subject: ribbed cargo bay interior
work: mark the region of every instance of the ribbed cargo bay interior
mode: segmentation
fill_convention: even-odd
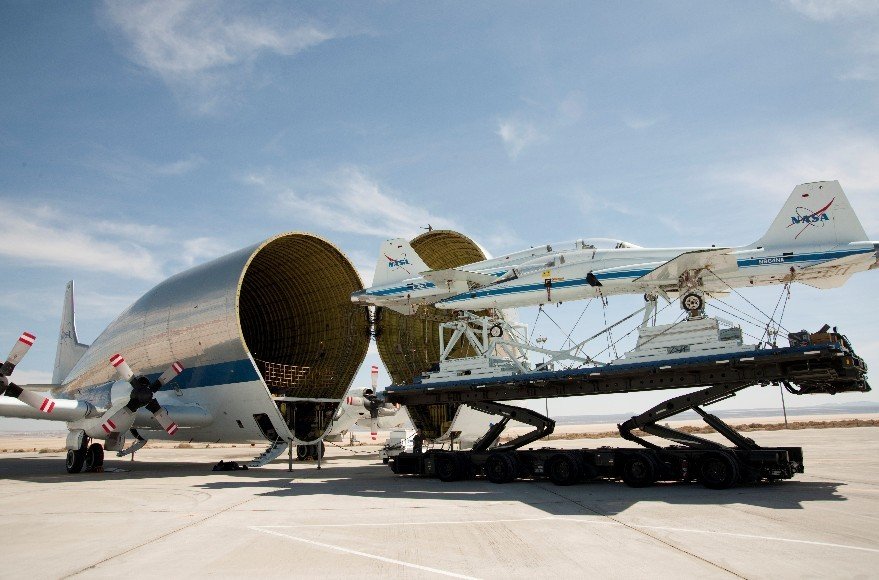
[[[273,240],[258,251],[245,272],[238,300],[238,313],[246,346],[257,361],[269,387],[274,395],[301,398],[341,399],[363,360],[368,346],[368,322],[366,308],[355,306],[350,300],[351,293],[363,288],[358,274],[345,256],[330,243],[309,234],[289,234]]]

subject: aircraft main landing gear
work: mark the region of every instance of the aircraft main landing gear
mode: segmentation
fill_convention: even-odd
[[[103,466],[104,456],[104,447],[99,443],[93,443],[89,445],[89,439],[84,437],[80,448],[73,450],[68,450],[66,458],[66,468],[67,472],[72,474],[79,473],[83,471],[95,471]]]

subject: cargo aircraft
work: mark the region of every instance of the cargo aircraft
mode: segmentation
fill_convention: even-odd
[[[261,466],[282,453],[290,443],[313,444],[354,419],[376,428],[378,418],[388,422],[400,411],[373,400],[368,388],[344,398],[365,356],[370,338],[367,310],[350,303],[350,293],[363,287],[359,276],[344,254],[329,242],[310,234],[295,232],[280,235],[180,273],[158,284],[122,313],[89,345],[79,343],[75,326],[73,281],[67,286],[51,384],[17,385],[12,372],[37,339],[31,332],[22,333],[0,370],[0,416],[61,421],[67,423],[67,469],[70,473],[101,466],[105,449],[129,455],[152,439],[209,442],[266,442],[270,447],[252,463]]]
[[[352,293],[352,302],[389,308],[409,315],[425,304],[448,310],[472,311],[537,305],[619,294],[643,294],[647,297],[679,298],[684,309],[691,312],[703,310],[706,296],[723,296],[737,288],[796,282],[820,288],[840,287],[855,273],[879,267],[879,243],[867,240],[866,234],[837,180],[797,185],[764,236],[754,243],[739,247],[645,248],[619,240],[593,239],[540,246],[452,269],[430,270],[404,239],[391,239],[382,244],[372,287]]]

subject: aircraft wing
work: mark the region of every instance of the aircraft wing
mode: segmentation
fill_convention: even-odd
[[[452,268],[451,269],[433,270],[422,272],[419,274],[427,280],[434,283],[438,287],[443,287],[455,282],[466,282],[482,286],[490,284],[497,280],[496,276]]]
[[[672,282],[676,283],[685,271],[709,269],[716,273],[726,273],[736,270],[738,266],[736,257],[730,253],[730,248],[705,249],[686,252],[662,264],[646,274],[635,280],[635,282],[659,284]]]
[[[856,254],[819,263],[804,267],[797,275],[797,281],[820,289],[828,289],[842,286],[855,273],[869,269],[873,259],[872,254],[866,261],[863,254]]]

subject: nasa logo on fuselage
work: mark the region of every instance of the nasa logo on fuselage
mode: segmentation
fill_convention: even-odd
[[[771,257],[767,258],[762,258],[757,261],[761,265],[769,264],[784,263],[785,261],[784,257]]]

